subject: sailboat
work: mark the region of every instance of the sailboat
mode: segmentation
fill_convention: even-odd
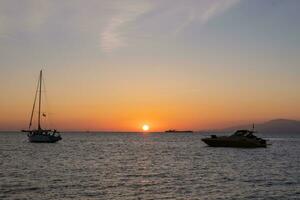
[[[39,78],[37,88],[35,95],[34,101],[29,124],[28,130],[22,130],[22,132],[26,132],[28,137],[29,142],[42,143],[53,143],[58,141],[62,139],[58,131],[49,129],[43,129],[41,126],[41,114],[42,97],[41,93],[42,83],[42,71],[41,69],[39,76]],[[38,95],[38,126],[36,129],[32,129],[31,130],[32,126],[33,117],[36,105],[37,96]],[[45,115],[46,114],[42,114],[44,117]]]

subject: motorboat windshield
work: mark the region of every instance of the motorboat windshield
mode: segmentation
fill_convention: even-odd
[[[237,136],[248,137],[253,135],[253,131],[245,130],[239,130],[235,132],[232,136]]]

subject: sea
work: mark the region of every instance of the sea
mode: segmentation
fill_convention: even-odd
[[[300,135],[281,134],[277,135],[262,135],[267,139],[269,144],[267,148],[248,149],[230,148],[217,148],[209,147],[200,140],[209,134],[191,133],[62,133],[63,140],[53,144],[29,143],[25,134],[8,132],[0,134],[0,199],[28,199],[33,200],[56,199],[85,200],[96,199],[139,200],[180,199],[184,200],[195,199],[277,199],[300,199]]]

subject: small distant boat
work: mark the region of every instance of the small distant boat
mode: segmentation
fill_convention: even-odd
[[[171,130],[166,130],[165,133],[193,133],[193,131],[189,130],[181,130],[169,129]]]
[[[53,143],[58,141],[62,139],[58,131],[54,130],[46,129],[42,129],[41,125],[41,111],[42,97],[41,93],[42,83],[42,69],[40,72],[38,84],[36,92],[32,111],[28,130],[22,130],[22,132],[26,132],[28,137],[29,142],[40,143]],[[38,127],[35,129],[31,129],[34,112],[36,105],[37,94],[39,96],[38,107]],[[46,117],[44,116],[46,116],[43,112],[42,116]]]
[[[206,143],[208,145],[214,147],[228,147],[247,148],[252,148],[267,147],[267,144],[265,139],[259,138],[254,135],[255,131],[253,129],[252,131],[248,130],[238,130],[233,134],[229,136],[221,136],[217,137],[216,135],[213,135],[209,138],[205,138],[201,140]]]

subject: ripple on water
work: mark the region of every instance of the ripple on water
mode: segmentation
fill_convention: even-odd
[[[124,200],[135,199],[299,199],[300,193],[300,138],[270,138],[271,146],[265,149],[210,148],[201,142],[202,135],[196,134],[153,134],[143,135],[130,133],[126,134],[109,134],[105,133],[91,134],[64,134],[64,139],[56,144],[32,144],[25,141],[23,134],[0,134],[1,159],[0,164],[0,199],[120,199]]]

